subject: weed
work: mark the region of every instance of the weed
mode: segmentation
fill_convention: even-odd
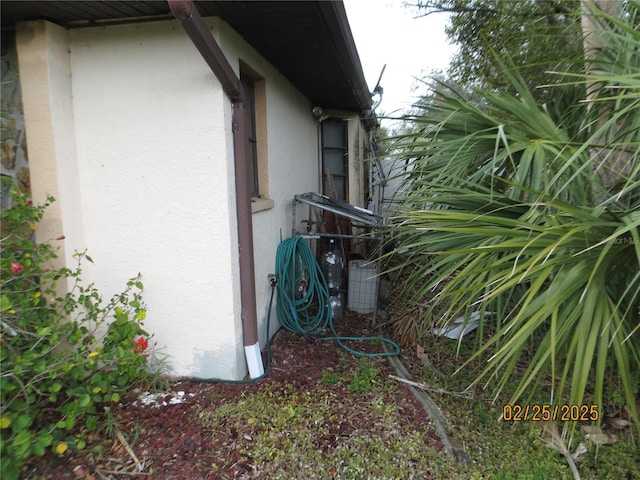
[[[301,392],[288,384],[265,384],[256,392],[246,394],[211,411],[201,411],[200,419],[205,427],[212,427],[214,442],[224,441],[229,431],[235,432],[233,440],[246,463],[251,464],[266,478],[296,479],[301,478],[385,479],[406,478],[401,472],[414,472],[421,477],[427,476],[426,464],[418,461],[426,457],[433,445],[425,442],[418,431],[400,420],[401,411],[395,403],[388,401],[379,385],[387,382],[377,378],[380,373],[373,360],[362,359],[356,363],[351,359],[336,372],[325,372],[319,385],[312,391]],[[354,418],[353,400],[360,401],[360,391],[369,392],[375,389],[376,395],[370,402],[362,402],[364,412]],[[324,388],[349,379],[358,391]],[[352,399],[343,402],[344,395],[354,395]]]
[[[335,385],[341,382],[342,381],[342,377],[343,376],[338,373],[330,371],[325,371],[322,375],[321,380],[320,380],[322,385],[326,386],[330,386]]]
[[[429,458],[431,476],[435,478],[460,479],[477,478],[501,480],[512,480],[572,479],[573,475],[563,456],[550,448],[541,440],[542,428],[539,422],[506,422],[500,420],[501,406],[513,391],[506,389],[503,396],[495,398],[480,388],[475,388],[473,400],[464,400],[448,395],[440,395],[435,399],[454,426],[451,433],[463,445],[472,462],[466,467],[453,462]],[[578,458],[578,468],[583,479],[640,478],[640,454],[630,434],[618,434],[620,440],[612,445],[602,445],[598,455],[594,447],[585,442],[589,451]],[[437,338],[429,343],[430,359],[438,359],[436,367],[449,375],[438,375],[430,368],[423,366],[417,373],[415,380],[424,382],[435,388],[451,391],[462,391],[475,380],[474,372],[484,361],[481,357],[467,368],[451,375],[464,360],[456,356],[457,345],[455,341],[447,341]],[[549,393],[540,391],[532,397],[531,403],[548,403]],[[583,438],[577,437],[572,444],[572,453]]]
[[[361,358],[356,368],[355,375],[346,388],[351,392],[364,392],[373,390],[376,381],[375,379],[379,372],[372,363],[372,361],[366,358]]]

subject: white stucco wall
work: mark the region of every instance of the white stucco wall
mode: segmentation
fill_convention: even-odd
[[[48,83],[49,94],[60,104],[56,110],[48,109],[26,119],[30,150],[38,141],[38,134],[29,130],[35,118],[47,116],[56,131],[50,135],[52,144],[63,143],[73,154],[71,160],[49,159],[58,169],[46,177],[57,178],[55,189],[72,193],[57,203],[62,213],[50,223],[62,226],[68,244],[79,250],[86,248],[96,264],[85,266],[85,281],[94,281],[105,297],[123,290],[127,279],[142,272],[148,311],[145,327],[153,336],[174,375],[236,379],[246,374],[240,312],[240,294],[231,125],[231,107],[218,82],[177,21],[64,30],[43,22],[33,22],[44,30],[43,45],[22,44],[23,54],[38,56],[51,45],[46,30],[55,30],[56,53],[67,70],[61,95],[56,85]],[[267,274],[274,271],[275,251],[281,239],[291,235],[291,200],[294,194],[318,189],[317,125],[310,112],[312,106],[290,83],[222,21],[206,19],[230,62],[238,73],[241,60],[265,78],[266,90],[270,196],[275,207],[253,214],[257,304],[262,345],[270,291]],[[41,181],[33,187],[35,196],[50,188],[51,181]],[[37,85],[23,90],[25,97],[44,87]]]
[[[91,271],[92,278],[104,292],[116,291],[132,275],[142,271],[148,312],[146,326],[167,355],[174,374],[207,377],[237,378],[244,374],[237,265],[230,252],[236,251],[235,206],[228,200],[234,196],[229,179],[233,163],[230,134],[230,108],[218,82],[177,22],[152,23],[71,30],[70,41],[74,117],[86,244],[96,264]]]

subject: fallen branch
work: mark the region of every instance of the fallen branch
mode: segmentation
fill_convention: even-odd
[[[140,461],[135,454],[132,448],[123,435],[120,431],[116,429],[116,436],[135,463],[136,467],[139,473],[143,468],[143,466]]]
[[[438,388],[430,387],[429,385],[412,381],[390,374],[389,377],[402,383],[404,383],[430,392],[448,395],[463,398],[471,399],[474,396],[469,392],[453,392]]]

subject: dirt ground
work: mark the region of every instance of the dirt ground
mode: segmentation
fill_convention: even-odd
[[[371,390],[353,391],[346,382],[327,382],[331,374],[357,367],[360,357],[348,353],[333,341],[311,341],[282,329],[276,336],[272,346],[272,362],[269,377],[254,383],[234,384],[182,381],[174,383],[161,394],[123,398],[120,403],[109,407],[113,413],[109,431],[87,434],[87,447],[81,451],[70,449],[61,456],[50,454],[35,459],[25,466],[23,479],[76,479],[93,480],[134,478],[141,479],[179,479],[286,478],[274,472],[287,470],[287,466],[270,467],[270,474],[265,473],[265,460],[246,453],[249,443],[263,426],[244,421],[237,422],[227,416],[215,423],[202,420],[223,407],[261,392],[287,391],[288,398],[307,401],[317,395],[333,399],[329,408],[335,410],[336,415],[326,415],[321,432],[309,434],[305,444],[318,451],[327,451],[347,442],[358,443],[359,438],[369,434],[378,435],[380,418],[372,414],[371,401],[374,394]],[[424,409],[404,384],[398,383],[396,388],[376,388],[375,397],[398,409],[392,423],[400,436],[418,433],[425,447],[443,455],[443,447]],[[371,317],[348,312],[343,319],[335,325],[341,335],[378,335],[371,325]],[[375,365],[376,379],[387,379],[389,374],[396,374],[384,356],[367,359]],[[381,346],[375,342],[357,342],[352,347],[369,352],[380,351]],[[399,478],[429,478],[429,474],[418,469],[408,476],[398,471]],[[317,478],[340,478],[336,471],[336,476],[326,471],[318,473]]]

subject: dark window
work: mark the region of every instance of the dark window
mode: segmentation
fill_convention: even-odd
[[[347,122],[340,119],[327,119],[322,124],[322,154],[323,184],[323,193],[328,196],[337,198],[344,201],[348,200],[348,169]]]
[[[247,136],[246,161],[248,166],[248,170],[250,177],[251,195],[256,197],[260,195],[259,186],[258,168],[257,147],[256,122],[255,88],[253,79],[241,72],[240,78],[245,91],[245,95],[246,99],[245,104],[246,115],[245,116],[245,129]]]

